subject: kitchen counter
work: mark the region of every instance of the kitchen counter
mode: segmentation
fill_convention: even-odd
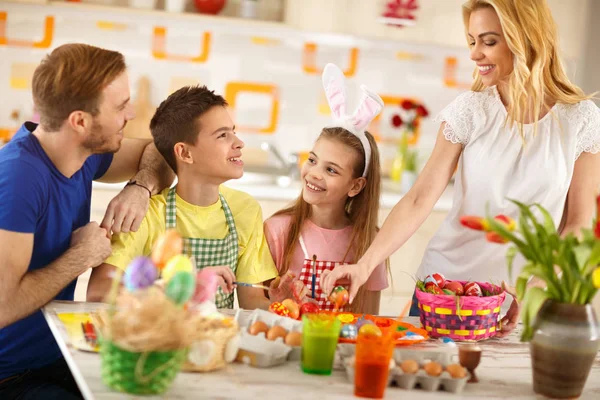
[[[189,399],[258,399],[269,400],[320,399],[353,399],[353,384],[348,380],[344,371],[335,370],[331,376],[316,376],[302,373],[297,362],[288,362],[282,366],[266,369],[255,368],[236,363],[228,365],[224,370],[208,373],[180,373],[167,393],[160,397],[143,397],[148,398]],[[482,360],[476,371],[480,383],[467,385],[461,394],[455,395],[443,391],[429,392],[422,390],[408,391],[393,387],[386,388],[385,399],[408,399],[416,398],[420,400],[445,399],[502,399],[521,400],[542,398],[533,392],[530,354],[528,344],[519,342],[520,327],[508,337],[480,342],[482,349]],[[101,382],[101,361],[98,354],[75,350],[69,343],[68,335],[55,314],[63,312],[90,312],[100,307],[100,303],[51,302],[43,310],[48,323],[85,399],[132,399],[141,397],[113,392]],[[587,380],[587,384],[580,399],[600,399],[600,358],[597,357]],[[417,346],[424,348],[435,348],[441,345],[438,341],[432,340]],[[417,318],[409,317],[404,321],[418,325]],[[249,311],[243,311],[240,320],[248,316]]]

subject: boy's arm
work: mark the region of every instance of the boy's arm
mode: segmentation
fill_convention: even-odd
[[[107,263],[103,263],[103,264],[93,269],[88,283],[86,301],[91,302],[103,302],[106,295],[109,291],[111,286],[113,277],[116,272],[116,267]]]
[[[259,309],[268,310],[270,305],[270,300],[266,297],[263,289],[257,288],[237,286],[237,290],[239,305],[239,307],[243,309],[250,310]]]

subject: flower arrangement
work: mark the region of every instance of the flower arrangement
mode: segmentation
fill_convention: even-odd
[[[484,232],[488,241],[499,244],[512,243],[507,252],[507,260],[509,275],[512,281],[513,260],[517,254],[521,254],[527,262],[516,279],[516,293],[521,305],[524,328],[521,341],[529,341],[533,336],[533,321],[544,302],[549,299],[559,303],[586,305],[591,302],[600,286],[600,218],[596,218],[593,229],[582,229],[580,237],[570,233],[563,235],[557,231],[552,218],[548,211],[539,204],[526,205],[515,200],[511,200],[519,209],[519,221],[517,222],[504,215],[493,217],[462,216],[460,221],[463,226]],[[533,277],[539,279],[546,287],[528,287],[529,280]],[[597,199],[597,217],[600,216],[600,195]]]
[[[409,145],[416,142],[415,132],[419,127],[421,119],[426,117],[430,114],[425,106],[407,99],[400,102],[400,112],[393,115],[391,119],[391,126],[401,130],[401,134],[398,146],[397,154],[392,167],[391,178],[396,181],[400,181],[403,170],[404,171],[415,173],[417,172],[417,152],[410,149]]]

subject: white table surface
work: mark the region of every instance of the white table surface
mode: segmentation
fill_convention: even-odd
[[[291,362],[274,368],[260,369],[236,363],[228,365],[224,370],[208,373],[179,373],[171,388],[163,396],[150,397],[132,396],[112,391],[101,382],[101,362],[98,354],[79,351],[70,346],[67,334],[56,313],[94,312],[101,304],[96,303],[60,302],[50,302],[43,310],[45,317],[86,400],[97,399],[131,399],[150,398],[173,399],[271,399],[282,400],[305,399],[353,399],[353,384],[349,382],[344,371],[334,371],[332,375],[324,377],[305,374],[300,370],[299,362]],[[443,391],[427,392],[420,389],[409,391],[393,387],[387,387],[385,399],[417,399],[421,400],[440,399],[543,399],[533,393],[531,364],[528,345],[518,341],[518,330],[504,339],[492,339],[479,343],[483,350],[481,363],[475,371],[481,383],[467,385],[461,394],[455,395]],[[581,399],[600,399],[600,357],[596,357]],[[430,341],[421,346],[428,348],[438,346],[438,342]],[[417,318],[409,317],[405,321],[419,326]]]

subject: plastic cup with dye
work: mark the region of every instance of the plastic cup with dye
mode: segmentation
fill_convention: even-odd
[[[304,373],[323,375],[330,375],[332,371],[334,361],[334,357],[341,328],[341,321],[333,315],[329,314],[306,314],[302,316],[303,324],[303,334],[301,358],[301,366]]]
[[[367,333],[358,335],[356,346],[355,365],[354,394],[359,397],[379,399],[383,397],[388,384],[389,366],[395,343],[392,334],[376,335]]]

